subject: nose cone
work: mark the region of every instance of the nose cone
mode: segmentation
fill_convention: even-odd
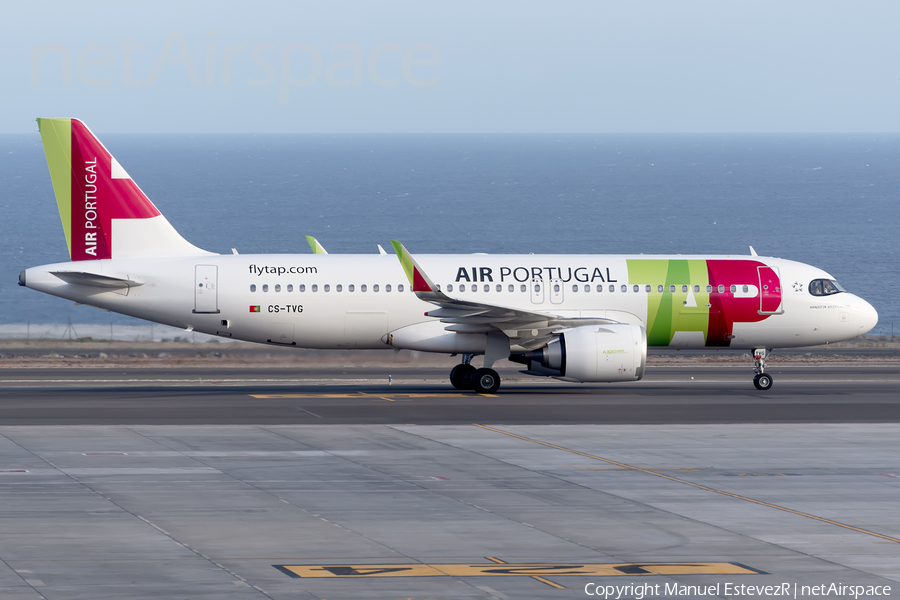
[[[878,313],[871,304],[861,298],[857,298],[857,302],[855,303],[856,311],[859,316],[858,318],[859,324],[859,331],[858,335],[864,335],[874,328],[878,321]]]

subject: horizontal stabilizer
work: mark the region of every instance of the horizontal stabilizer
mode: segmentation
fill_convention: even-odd
[[[135,287],[143,285],[143,282],[130,279],[102,275],[94,273],[70,271],[58,271],[50,273],[69,284],[113,289],[117,289]]]

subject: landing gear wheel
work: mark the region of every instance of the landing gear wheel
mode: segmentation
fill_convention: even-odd
[[[475,371],[473,381],[475,391],[482,394],[492,394],[498,390],[500,386],[500,379],[499,375],[495,370],[488,368],[482,368]]]
[[[764,373],[759,373],[754,378],[754,384],[757,389],[765,391],[771,388],[773,384],[773,380],[770,374]]]
[[[456,389],[465,390],[469,390],[473,389],[474,375],[476,371],[475,367],[468,364],[459,364],[452,369],[450,375],[450,382]]]
[[[771,375],[765,373],[766,362],[771,350],[764,348],[757,348],[753,350],[753,356],[755,364],[755,370],[756,374],[753,381],[756,388],[763,391],[768,390],[772,387],[773,379]]]

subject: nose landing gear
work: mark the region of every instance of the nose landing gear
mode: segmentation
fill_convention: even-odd
[[[754,349],[753,354],[755,365],[754,370],[756,374],[753,380],[754,386],[759,390],[767,390],[771,388],[773,384],[773,377],[765,372],[765,364],[770,350],[763,348],[761,349]]]

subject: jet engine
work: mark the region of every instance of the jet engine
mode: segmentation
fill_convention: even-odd
[[[643,377],[647,356],[647,341],[645,329],[637,325],[625,324],[608,324],[577,327],[560,333],[558,337],[539,350],[512,356],[511,360],[529,365],[528,374],[550,376],[573,382],[618,382],[639,380]]]

